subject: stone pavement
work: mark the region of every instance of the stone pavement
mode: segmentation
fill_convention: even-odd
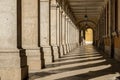
[[[64,56],[55,62],[49,65],[46,66],[48,67],[42,70],[41,71],[41,72],[30,74],[30,79],[28,80],[118,80],[115,78],[120,76],[120,63],[114,60],[109,58],[106,54],[98,51],[91,45],[87,45],[85,46],[81,46],[78,48],[74,50],[68,54]]]

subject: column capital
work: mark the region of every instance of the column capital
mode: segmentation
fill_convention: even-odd
[[[66,13],[63,11],[62,15],[65,17],[66,17]]]
[[[70,17],[66,16],[66,19],[69,20],[69,18]]]
[[[59,5],[56,0],[51,0],[50,5],[51,3],[51,7],[57,7],[55,8],[59,7]]]

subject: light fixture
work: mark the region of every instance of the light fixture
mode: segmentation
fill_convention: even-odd
[[[87,14],[86,13],[84,17],[86,22],[85,25],[86,29],[88,26],[87,22],[88,18]]]
[[[86,3],[85,9],[85,13],[84,18],[86,22],[85,24],[85,28],[89,27],[88,26],[87,22],[88,18],[87,11],[87,5]],[[86,0],[86,2],[87,2],[87,1]]]
[[[87,9],[87,1],[85,0],[86,4],[85,9],[85,15],[84,16],[85,20],[88,20]]]
[[[85,9],[85,15],[84,16],[85,20],[88,20],[87,10],[87,6]]]
[[[86,13],[84,17],[86,21],[87,19],[88,21],[88,15]]]

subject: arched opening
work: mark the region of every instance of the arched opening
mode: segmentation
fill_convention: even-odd
[[[85,43],[88,44],[92,44],[93,42],[93,30],[91,28],[87,28],[85,32]]]

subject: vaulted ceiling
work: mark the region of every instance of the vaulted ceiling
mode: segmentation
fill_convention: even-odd
[[[107,0],[68,0],[68,3],[73,14],[73,15],[77,22],[81,21],[85,19],[85,15],[87,15],[89,20],[91,20],[95,22],[96,23],[97,23],[101,14],[102,10],[103,10]]]

